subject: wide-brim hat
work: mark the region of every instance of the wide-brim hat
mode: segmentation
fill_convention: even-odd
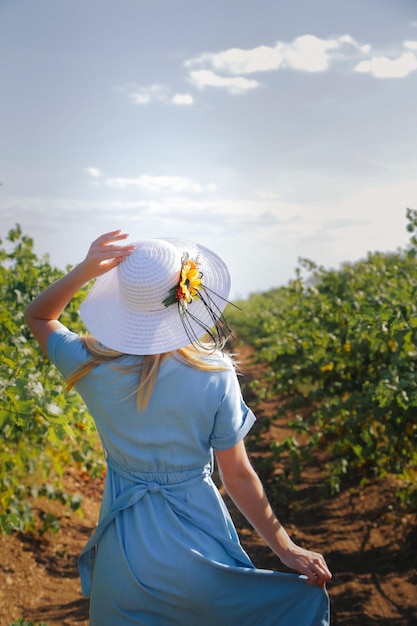
[[[115,268],[97,278],[80,308],[80,315],[88,330],[99,342],[112,349],[126,354],[143,355],[169,352],[185,346],[202,337],[221,317],[229,295],[231,282],[227,266],[217,254],[202,245],[186,240],[173,238],[138,240],[135,250]],[[179,285],[184,259],[194,259],[201,274],[201,289],[196,297],[184,307],[182,302],[176,301],[167,306],[165,302]]]

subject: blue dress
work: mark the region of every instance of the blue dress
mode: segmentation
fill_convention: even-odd
[[[326,626],[329,622],[329,605],[326,591],[308,584],[299,575],[256,569],[241,546],[229,513],[212,479],[213,451],[231,448],[246,435],[256,418],[244,403],[236,375],[232,368],[219,372],[198,372],[172,356],[162,363],[154,391],[146,410],[138,412],[136,407],[137,372],[118,369],[111,365],[100,365],[78,382],[76,387],[94,419],[104,447],[108,466],[98,526],[81,554],[79,565],[83,592],[90,597],[90,626]],[[51,360],[66,377],[89,356],[78,335],[61,328],[49,336],[47,349]],[[122,356],[123,364],[140,364],[141,357]]]

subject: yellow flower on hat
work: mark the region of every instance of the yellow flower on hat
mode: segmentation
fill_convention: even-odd
[[[202,275],[197,266],[197,262],[191,259],[186,259],[182,266],[181,275],[177,295],[178,299],[185,300],[188,304],[196,297],[198,297],[198,293],[202,286]]]
[[[198,267],[198,260],[189,258],[188,253],[184,253],[182,260],[179,282],[171,289],[167,298],[162,302],[167,306],[177,303],[184,308],[195,299],[199,297],[199,291],[203,288],[202,279],[202,273]]]

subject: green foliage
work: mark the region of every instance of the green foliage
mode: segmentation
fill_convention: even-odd
[[[35,527],[36,523],[30,502],[31,498],[42,496],[68,504],[74,511],[80,507],[80,496],[70,496],[63,490],[62,479],[66,466],[75,462],[86,472],[101,473],[103,460],[96,453],[96,437],[91,420],[76,393],[64,394],[62,377],[42,353],[26,326],[23,317],[25,308],[36,295],[61,276],[62,272],[51,266],[47,258],[40,259],[33,253],[33,240],[23,234],[17,225],[7,235],[8,251],[0,240],[0,348],[2,355],[0,366],[0,531],[9,532],[13,529],[24,530]],[[80,295],[72,301],[62,317],[62,322],[77,331],[82,331],[77,313]],[[38,527],[41,532],[57,530],[58,525],[53,516],[45,516]]]
[[[404,486],[398,494],[404,502],[417,505],[417,260],[417,211],[407,210],[408,230],[412,235],[410,245],[406,250],[391,254],[369,253],[366,259],[353,264],[344,264],[339,271],[326,270],[302,260],[295,279],[286,286],[264,294],[256,294],[240,305],[243,309],[240,315],[234,313],[232,323],[241,339],[254,345],[257,360],[269,363],[269,373],[258,385],[258,393],[277,395],[285,399],[279,411],[295,415],[292,425],[299,433],[308,434],[307,443],[291,450],[289,461],[294,479],[303,457],[318,450],[325,461],[323,469],[332,492],[339,490],[345,482],[374,475],[396,474]],[[274,461],[289,450],[287,441],[271,450]],[[302,269],[309,271],[309,279],[302,279]]]
[[[48,626],[42,622],[42,624],[36,624],[30,620],[24,619],[24,618],[20,616],[18,620],[11,623],[10,626]]]

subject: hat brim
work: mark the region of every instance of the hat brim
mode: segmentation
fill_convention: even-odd
[[[201,299],[194,299],[188,306],[187,331],[177,303],[165,307],[162,301],[158,310],[139,312],[135,312],[126,307],[120,299],[118,273],[116,268],[97,278],[94,284],[80,308],[80,315],[89,332],[101,343],[109,348],[126,354],[143,355],[164,353],[173,351],[191,343],[191,338],[201,338],[205,333],[205,328],[212,328],[214,321],[219,319],[227,302],[231,287],[230,275],[225,263],[218,255],[204,246],[187,240],[174,238],[166,238],[162,240],[175,246],[181,254],[187,252],[191,258],[198,259],[203,275],[202,281],[207,295],[211,300],[209,308]]]

